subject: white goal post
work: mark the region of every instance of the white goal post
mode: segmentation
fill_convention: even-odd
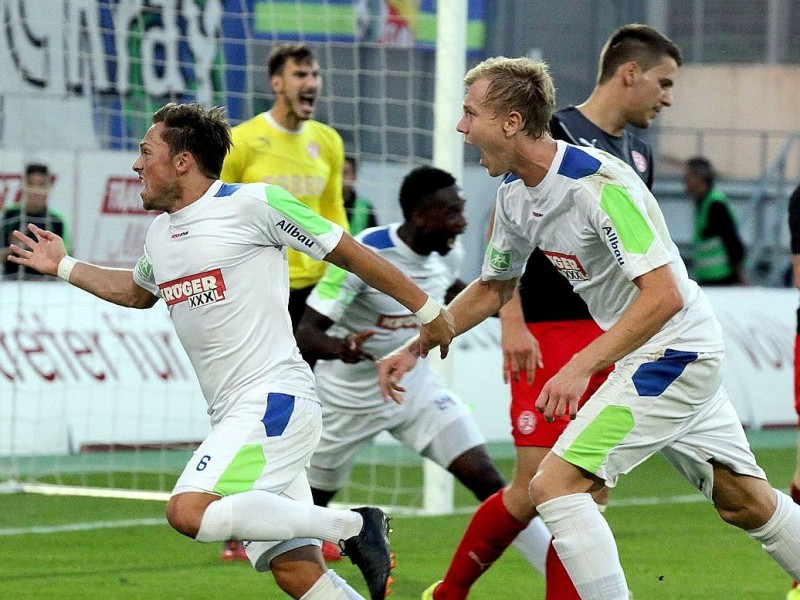
[[[434,165],[452,173],[459,183],[463,181],[463,141],[455,129],[455,124],[459,120],[463,95],[462,82],[466,64],[466,32],[467,18],[466,3],[459,0],[439,0],[437,7],[437,38],[435,79],[433,161]],[[453,512],[453,477],[446,471],[426,458],[424,462],[424,511],[429,514],[439,514]],[[450,363],[441,359],[437,350],[430,354],[434,367],[446,381],[452,382],[452,371],[449,367]]]

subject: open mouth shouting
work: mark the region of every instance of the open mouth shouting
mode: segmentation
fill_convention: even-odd
[[[317,97],[317,91],[308,91],[299,93],[297,105],[298,111],[302,116],[309,118],[314,114]]]

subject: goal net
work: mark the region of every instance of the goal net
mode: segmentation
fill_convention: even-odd
[[[130,168],[153,111],[168,101],[225,105],[234,124],[270,107],[272,101],[266,68],[268,52],[277,41],[302,40],[312,44],[323,71],[324,88],[316,118],[337,128],[348,151],[359,159],[358,191],[373,201],[380,223],[401,217],[395,198],[402,178],[413,165],[433,163],[460,173],[462,142],[452,129],[456,119],[448,115],[444,134],[437,134],[437,55],[464,57],[468,47],[478,51],[482,42],[482,2],[471,2],[467,28],[457,21],[466,2],[439,2],[439,7],[456,6],[448,29],[437,22],[434,0],[10,0],[0,4],[0,207],[13,205],[23,198],[24,168],[31,163],[46,164],[51,175],[50,207],[64,216],[71,230],[72,254],[82,260],[130,269],[140,255],[144,235],[154,215],[142,211],[137,180]],[[196,444],[209,432],[205,406],[192,370],[174,334],[163,303],[145,312],[115,307],[56,280],[29,281],[7,274],[0,283],[0,481],[1,489],[60,493],[113,494],[164,499]],[[340,503],[374,503],[408,509],[445,511],[453,507],[446,486],[427,478],[416,455],[382,437],[363,451],[349,487],[336,496]],[[449,85],[455,95],[443,101],[459,110],[463,64],[449,63]],[[426,481],[429,490],[446,490],[435,499],[425,498]]]

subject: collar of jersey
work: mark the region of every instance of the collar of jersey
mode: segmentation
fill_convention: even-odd
[[[557,144],[557,149],[552,162],[547,172],[541,181],[535,186],[529,186],[525,185],[524,181],[520,179],[520,183],[526,187],[531,192],[538,195],[550,185],[550,183],[557,175],[559,167],[564,157],[567,145],[563,140],[555,140]]]
[[[305,121],[301,122],[300,127],[296,130],[290,130],[284,127],[277,122],[272,115],[270,111],[262,113],[265,119],[268,124],[275,129],[283,133],[291,135],[297,135],[303,132],[305,125]]]
[[[389,234],[398,253],[412,260],[419,261],[427,260],[432,255],[423,255],[416,252],[404,241],[400,238],[397,232],[402,223],[396,222],[388,226]]]
[[[220,180],[215,180],[203,195],[195,201],[188,205],[173,213],[169,214],[170,223],[174,226],[180,226],[180,224],[194,217],[198,212],[202,210],[204,206],[214,198],[214,196],[224,183]]]

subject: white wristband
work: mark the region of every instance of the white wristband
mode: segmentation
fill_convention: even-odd
[[[434,299],[429,296],[424,305],[415,313],[423,325],[430,323],[432,321],[439,316],[442,307]]]
[[[60,261],[58,265],[57,274],[58,277],[68,282],[69,282],[70,275],[73,269],[78,262],[75,258],[65,255]]]

